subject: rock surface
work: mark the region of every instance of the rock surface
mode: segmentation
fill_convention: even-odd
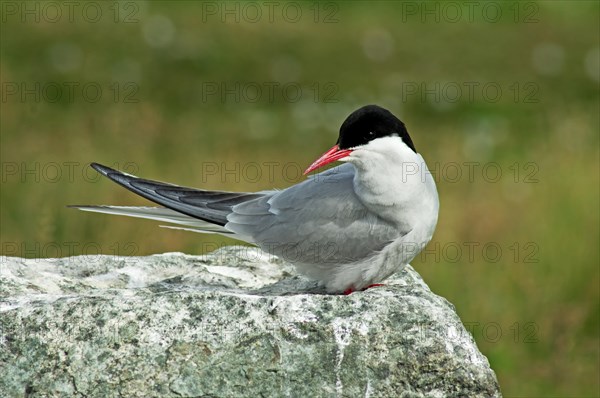
[[[143,257],[83,256],[55,259],[0,258],[0,396],[5,397],[313,397],[487,397],[501,396],[495,375],[447,300],[433,294],[410,265],[387,281],[385,286],[347,295],[326,295],[313,283],[297,276],[289,266],[255,248],[228,247],[202,257],[173,253]]]

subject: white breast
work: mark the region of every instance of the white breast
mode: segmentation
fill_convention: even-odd
[[[368,208],[383,218],[402,227],[408,226],[412,229],[424,229],[433,231],[437,222],[439,206],[439,200],[435,183],[422,156],[414,152],[397,137],[383,137],[375,140],[361,148],[355,150],[346,160],[354,164],[357,170],[354,180],[355,191],[359,197]]]

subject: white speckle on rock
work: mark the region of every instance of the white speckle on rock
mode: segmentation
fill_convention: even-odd
[[[371,395],[373,391],[371,384],[371,383],[370,379],[367,379],[367,385],[366,385],[364,398],[370,398]]]
[[[352,332],[352,323],[346,319],[337,318],[332,321],[333,332],[337,347],[335,370],[336,382],[336,393],[341,396],[343,392],[343,384],[340,375],[342,363],[344,356],[344,350],[350,343]]]

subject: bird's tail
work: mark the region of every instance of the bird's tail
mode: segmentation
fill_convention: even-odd
[[[168,225],[160,225],[163,227],[178,229],[202,233],[216,233],[228,235],[232,235],[232,232],[219,225],[204,221],[178,212],[164,207],[145,207],[123,206],[107,206],[101,205],[97,206],[89,205],[70,205],[69,208],[76,208],[85,211],[126,216],[148,219],[164,222],[171,224],[175,224],[178,226]]]
[[[118,184],[137,194],[164,207],[97,206],[81,205],[68,206],[86,211],[129,216],[161,221],[177,225],[165,227],[205,233],[216,233],[226,235],[236,235],[224,227],[228,223],[227,216],[231,213],[234,206],[241,203],[263,197],[263,193],[252,193],[203,190],[140,178],[93,162],[91,167]]]

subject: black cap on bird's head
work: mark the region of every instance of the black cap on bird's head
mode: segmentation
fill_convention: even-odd
[[[412,151],[417,152],[405,126],[403,122],[386,109],[375,105],[368,105],[362,107],[350,114],[342,124],[340,128],[339,137],[336,145],[324,154],[312,164],[304,173],[304,175],[324,165],[348,156],[353,150],[378,138],[395,136],[400,138]]]
[[[347,117],[340,128],[339,138],[337,143],[340,149],[351,149],[366,144],[371,141],[378,138],[390,136],[397,136],[401,138],[404,143],[416,153],[413,143],[403,122],[386,109],[375,105],[367,105],[355,111]]]

